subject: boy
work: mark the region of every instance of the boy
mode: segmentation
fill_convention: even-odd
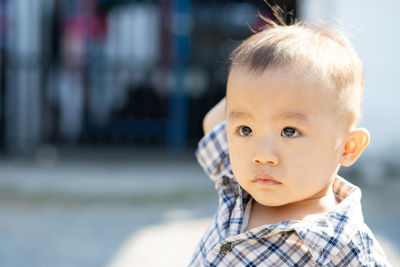
[[[269,27],[245,40],[231,55],[231,69],[228,77],[226,98],[209,112],[204,121],[205,137],[200,141],[197,156],[200,164],[216,184],[220,200],[218,212],[195,252],[190,266],[389,266],[383,251],[372,233],[363,220],[360,201],[361,195],[360,189],[337,175],[340,166],[350,166],[355,162],[369,143],[369,134],[366,129],[356,128],[360,115],[363,90],[363,70],[360,60],[346,37],[334,27],[311,25],[299,22],[290,26],[282,26],[268,20]]]

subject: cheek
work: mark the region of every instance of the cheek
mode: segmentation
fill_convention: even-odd
[[[342,155],[342,144],[340,139],[336,138],[332,138],[330,142],[326,143],[325,146],[321,145],[321,149],[318,153],[318,157],[320,157],[321,165],[324,164],[327,169],[330,169],[329,166],[333,166],[339,164],[341,153]]]
[[[332,176],[337,168],[338,162],[339,157],[337,151],[338,150],[334,151],[331,146],[329,147],[321,145],[317,146],[308,146],[308,149],[303,149],[301,154],[300,152],[297,157],[292,157],[291,161],[293,165],[292,166],[291,171],[297,173],[294,177],[297,177],[300,169],[302,179],[296,180],[296,184],[302,187],[301,183],[308,184],[312,186],[317,186],[326,181]]]
[[[233,144],[229,144],[228,146],[229,148],[229,152],[230,162],[233,168],[237,167],[235,166],[237,165],[244,164],[242,163],[244,160],[245,156],[245,152],[238,146]]]
[[[243,172],[247,169],[247,166],[249,162],[249,154],[248,149],[243,149],[243,144],[238,144],[235,142],[228,142],[229,152],[230,161],[233,172],[235,176],[239,179],[239,178]]]
[[[297,173],[300,171],[308,174],[313,173],[320,172],[320,170],[326,169],[327,165],[332,164],[335,157],[332,151],[328,151],[325,147],[314,142],[305,142],[297,146],[295,145],[290,147],[290,150],[286,151],[285,164],[289,164],[286,166],[291,166],[291,171]]]

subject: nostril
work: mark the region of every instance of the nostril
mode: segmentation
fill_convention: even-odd
[[[262,162],[260,160],[256,159],[254,159],[253,162],[255,164],[262,164]]]
[[[271,160],[265,160],[253,159],[253,164],[262,165],[277,165],[278,163],[278,161],[276,160],[269,159]]]

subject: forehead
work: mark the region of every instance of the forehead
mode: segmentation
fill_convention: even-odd
[[[329,85],[317,82],[305,71],[298,70],[287,68],[267,68],[267,70],[259,74],[252,73],[243,68],[233,68],[228,78],[227,91],[227,113],[232,119],[245,116],[246,114],[252,116],[277,116],[283,119],[289,119],[311,123],[314,117],[326,116],[335,114],[336,109],[335,104],[335,95],[332,89]]]
[[[278,81],[282,83],[287,82],[287,83],[296,82],[296,88],[299,89],[312,86],[314,88],[318,87],[320,92],[328,93],[332,93],[336,92],[334,83],[329,79],[315,70],[315,67],[289,65],[275,66],[269,66],[263,71],[253,71],[250,67],[238,65],[232,68],[228,77],[228,86],[230,82],[239,83],[242,81],[246,83],[250,81],[255,83],[259,82],[263,83],[267,82],[271,83],[272,82]]]

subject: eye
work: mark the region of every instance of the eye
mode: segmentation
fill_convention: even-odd
[[[291,138],[296,137],[301,134],[295,129],[290,127],[285,127],[281,132],[281,136],[285,137],[289,137]]]
[[[245,126],[241,126],[238,130],[240,136],[252,136],[252,129],[249,127]]]

